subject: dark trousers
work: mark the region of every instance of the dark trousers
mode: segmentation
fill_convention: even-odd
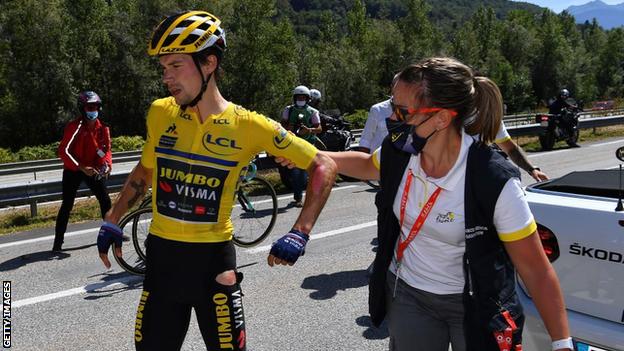
[[[84,181],[95,196],[99,202],[102,219],[111,206],[111,200],[108,194],[104,178],[100,179],[88,176],[81,171],[73,171],[65,169],[63,172],[62,183],[62,204],[57,215],[55,233],[54,248],[60,248],[64,240],[64,235],[67,228],[70,213],[73,207],[76,194],[81,183]]]
[[[180,350],[186,335],[193,309],[207,350],[217,350],[246,351],[246,331],[240,283],[243,274],[237,274],[237,283],[228,287],[216,282],[216,277],[223,272],[236,269],[236,253],[232,241],[212,243],[191,243],[169,240],[150,234],[146,243],[148,263],[135,323],[135,347],[137,351],[167,351]]]
[[[294,168],[290,170],[290,179],[294,195],[294,201],[301,201],[303,196],[302,194],[307,185],[307,173],[304,169]]]
[[[386,316],[390,337],[390,343],[389,350],[394,351],[408,351],[415,350],[438,351],[448,351],[450,342],[453,351],[465,351],[466,349],[463,327],[464,311],[462,294],[450,294],[440,295],[413,288],[401,279],[395,282],[396,276],[389,271],[387,275],[387,300],[388,312]]]

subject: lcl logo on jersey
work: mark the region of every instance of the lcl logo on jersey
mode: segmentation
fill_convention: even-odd
[[[238,146],[235,139],[230,139],[225,137],[221,137],[215,136],[209,133],[205,133],[202,139],[203,145],[209,152],[219,155],[224,156],[234,155],[239,152],[243,149]]]
[[[273,142],[276,148],[280,149],[284,149],[288,147],[292,142],[293,137],[281,126],[275,122],[276,126],[276,134],[278,134],[273,137]]]

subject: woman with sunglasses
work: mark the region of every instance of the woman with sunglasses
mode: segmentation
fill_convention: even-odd
[[[388,125],[389,135],[373,155],[355,152],[331,153],[339,168],[339,173],[363,179],[380,179],[381,190],[377,195],[379,245],[370,282],[369,308],[374,325],[378,325],[386,318],[390,334],[390,350],[447,351],[450,343],[454,351],[470,350],[479,351],[521,350],[521,339],[524,317],[515,289],[515,272],[519,273],[537,306],[553,341],[553,350],[572,350],[564,303],[557,276],[543,251],[536,229],[536,224],[524,197],[517,169],[486,145],[495,139],[503,113],[502,96],[496,84],[486,77],[476,76],[471,68],[452,58],[430,58],[402,69],[393,90],[393,121]],[[475,120],[465,127],[468,117]]]

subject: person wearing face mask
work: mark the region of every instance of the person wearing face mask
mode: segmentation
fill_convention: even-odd
[[[316,135],[322,132],[319,111],[310,105],[311,99],[311,94],[310,89],[305,86],[301,85],[294,88],[293,93],[293,104],[286,107],[282,114],[282,124],[286,130],[291,131],[299,137],[314,145],[317,139]],[[293,203],[295,207],[302,207],[303,192],[307,183],[307,174],[304,169],[297,168],[286,170],[294,196]]]
[[[379,326],[386,319],[390,336],[390,351],[414,350],[447,351],[450,343],[454,351],[522,351],[523,312],[515,288],[516,272],[521,277],[536,305],[553,342],[552,350],[573,350],[563,298],[557,276],[542,248],[535,221],[525,198],[519,179],[519,170],[487,145],[495,140],[503,113],[502,97],[499,89],[490,78],[476,75],[471,68],[452,58],[440,57],[426,59],[402,69],[393,88],[392,115],[388,123],[389,134],[380,148],[371,155],[359,152],[326,153],[338,164],[338,172],[362,179],[380,179],[381,189],[376,196],[379,244],[369,285],[369,310],[373,324]],[[466,119],[474,115],[474,122],[466,125]]]
[[[102,218],[111,207],[111,202],[106,185],[106,179],[112,169],[111,141],[109,128],[100,121],[99,117],[102,110],[102,103],[98,94],[92,91],[84,91],[79,94],[77,101],[79,116],[65,126],[63,137],[59,145],[58,154],[63,162],[62,191],[62,204],[57,215],[53,251],[61,251],[70,213],[72,209],[77,191],[81,183],[85,182],[99,202]]]

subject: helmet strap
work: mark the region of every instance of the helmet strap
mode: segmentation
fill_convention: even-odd
[[[198,58],[194,56],[193,55],[193,59],[196,66],[200,74],[202,80],[202,84],[200,90],[198,94],[192,101],[187,104],[181,106],[181,109],[184,110],[188,107],[193,107],[197,105],[197,104],[201,99],[203,95],[207,88],[207,86],[212,76],[213,72],[209,73],[207,77],[205,79],[199,62]]]

